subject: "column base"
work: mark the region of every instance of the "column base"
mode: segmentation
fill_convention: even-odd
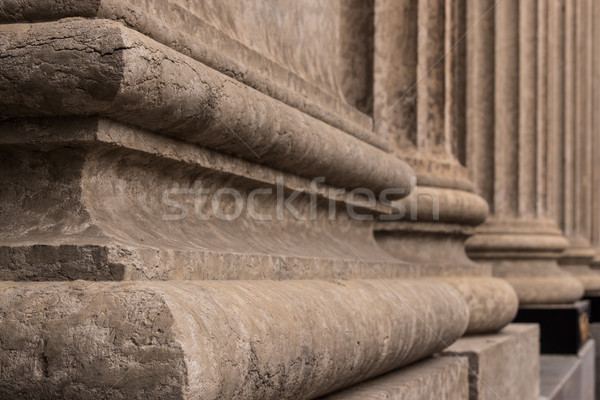
[[[317,280],[274,281],[64,282],[0,282],[0,398],[93,398],[247,399],[315,398],[383,374],[441,351],[463,334],[468,324],[468,309],[458,293],[439,281],[377,280],[323,281]]]
[[[466,336],[460,339],[441,354],[451,358],[465,356],[469,361],[469,381],[470,389],[469,400],[493,400],[497,399],[526,400],[538,399],[539,393],[539,327],[534,324],[510,324],[497,334]]]
[[[568,304],[550,304],[524,305],[520,307],[514,322],[531,323],[536,323],[540,325],[540,346],[542,354],[577,354],[582,346],[589,337],[589,319],[590,305],[588,300],[582,300]]]
[[[469,323],[466,334],[474,334],[491,333],[496,332],[508,325],[514,318],[517,312],[519,300],[515,292],[509,283],[501,279],[484,276],[464,276],[460,277],[433,277],[429,279],[446,283],[451,286],[459,292],[469,308]]]
[[[561,274],[555,276],[543,276],[535,277],[527,276],[523,277],[513,276],[504,278],[513,288],[517,294],[521,305],[550,304],[570,303],[580,299],[584,294],[584,289],[582,283],[577,279],[566,273]]]
[[[476,229],[476,235],[470,238],[466,244],[467,254],[476,261],[492,266],[494,276],[507,280],[513,287],[517,293],[520,304],[548,304],[573,302],[583,297],[584,289],[582,283],[559,266],[557,261],[563,252],[569,245],[569,241],[564,237],[554,221],[546,219],[515,219],[499,220],[491,217],[486,223]]]
[[[463,297],[469,308],[470,319],[467,334],[474,334],[496,332],[511,322],[516,314],[519,301],[515,292],[505,280],[491,277],[491,268],[486,265],[476,264],[467,257],[464,250],[464,242],[472,232],[472,228],[464,225],[435,222],[381,222],[376,226],[375,237],[378,245],[387,253],[400,260],[417,265],[420,276],[446,283],[455,288]],[[454,199],[472,200],[474,204],[478,204],[478,198],[469,193],[453,190]],[[449,199],[453,197],[446,193]],[[440,194],[445,192],[440,189]]]
[[[559,260],[559,264],[561,268],[571,274],[583,284],[586,293],[590,291],[596,291],[600,290],[600,271],[596,271],[590,268],[596,254],[594,250],[587,239],[578,237],[570,239],[570,247],[566,249]]]

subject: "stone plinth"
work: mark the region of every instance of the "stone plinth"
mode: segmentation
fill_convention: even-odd
[[[465,357],[469,363],[469,400],[477,400],[510,399],[515,400],[537,400],[539,396],[539,373],[540,369],[539,352],[539,329],[537,325],[531,324],[510,324],[496,334],[466,336],[460,339],[441,354],[450,358],[459,357]]]
[[[593,340],[589,340],[582,348],[578,354],[570,356],[550,355],[542,355],[540,359],[541,378],[540,395],[540,400],[571,400],[575,399],[588,400],[595,400],[594,393],[595,344]]]
[[[377,400],[381,399],[392,400],[417,400],[430,399],[463,400],[468,398],[468,361],[462,357],[437,357],[422,361],[397,371],[391,372],[378,378],[370,380],[332,395],[323,397],[319,400]]]

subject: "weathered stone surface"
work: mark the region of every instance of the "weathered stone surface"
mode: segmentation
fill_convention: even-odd
[[[0,216],[0,277],[10,280],[59,280],[80,279],[103,280],[234,279],[308,279],[387,278],[417,276],[417,270],[414,264],[405,265],[380,250],[372,236],[373,221],[351,219],[345,206],[352,200],[327,184],[313,186],[309,180],[103,119],[102,118],[25,120],[2,123],[0,170],[0,202],[4,211]],[[380,204],[369,205],[356,196],[356,212],[371,218],[390,210]],[[238,208],[232,196],[215,197],[222,187],[235,189],[243,205]],[[280,204],[293,191],[299,192],[292,204],[295,215]],[[166,199],[178,203],[177,208],[165,201],[165,192],[174,188],[179,191]],[[197,207],[197,193],[200,189],[208,191]],[[266,191],[251,198],[254,190]],[[228,218],[218,218],[220,212]]]
[[[329,396],[325,396],[320,400],[415,400],[430,399],[463,400],[468,398],[468,361],[462,357],[437,357],[431,358],[354,386]]]
[[[0,106],[2,117],[100,114],[126,123],[169,135],[309,178],[324,177],[332,184],[341,187],[365,187],[378,193],[386,189],[399,189],[389,197],[405,197],[410,191],[411,170],[403,161],[314,118],[244,85],[202,64],[115,22],[103,20],[65,20],[51,23],[2,25],[0,31],[3,70],[11,72],[0,76],[3,94]]]
[[[516,315],[518,304],[518,298],[512,287],[504,280],[490,277],[490,267],[473,263],[465,254],[464,243],[472,231],[468,226],[455,224],[408,222],[381,222],[377,224],[375,237],[379,245],[387,252],[403,262],[412,263],[417,266],[420,276],[425,276],[448,283],[460,292],[467,303],[470,311],[469,333],[495,332],[509,323]],[[455,211],[458,215],[462,209],[464,215],[472,215],[476,212],[468,213],[466,207]],[[416,193],[420,193],[417,187]]]
[[[460,339],[441,354],[450,357],[467,357],[469,364],[469,380],[470,390],[468,399],[473,400],[503,399],[520,400],[537,400],[539,396],[540,374],[539,337],[539,326],[534,324],[510,324],[496,334],[473,336],[466,336]]]
[[[78,281],[69,283],[0,283],[0,352],[1,368],[0,391],[5,398],[105,398],[310,399],[384,373],[443,349],[464,333],[468,322],[468,309],[458,293],[448,286],[438,282],[386,280],[323,281],[300,280],[278,282],[272,281],[99,283]]]
[[[493,274],[508,281],[516,291],[521,304],[562,303],[578,300],[583,294],[583,286],[579,281],[561,269],[558,265],[557,261],[562,251],[567,247],[568,242],[553,221],[545,219],[528,220],[524,219],[512,219],[500,220],[491,217],[484,225],[476,228],[477,234],[466,241],[467,254],[476,261],[483,262],[493,266]]]
[[[71,0],[58,2],[51,0],[13,0],[0,2],[0,22],[52,21],[67,17],[79,17],[115,20],[207,65],[249,86],[323,121],[381,148],[387,148],[387,142],[372,132],[372,119],[347,103],[346,99],[353,105],[351,96],[341,97],[340,84],[350,81],[356,86],[369,84],[368,78],[353,71],[342,74],[343,66],[331,56],[337,53],[342,64],[352,55],[357,46],[369,46],[369,39],[362,30],[358,36],[343,28],[355,23],[356,7],[349,6],[354,12],[342,13],[340,9],[344,5],[337,2],[331,4],[309,1],[303,4],[292,0],[285,5],[280,2],[248,1],[243,4],[243,8],[221,4],[217,6],[208,1],[159,0],[149,2],[145,0]],[[261,15],[262,24],[256,24],[255,14]],[[352,48],[345,52],[347,41]],[[294,45],[302,38],[302,46]],[[287,47],[291,38],[295,44]]]
[[[490,277],[478,276],[464,276],[460,277],[451,277],[431,278],[448,284],[457,290],[461,295],[467,304],[469,309],[469,324],[467,330],[467,334],[477,334],[495,332],[503,328],[513,320],[517,312],[519,301],[517,296],[511,285],[504,280]]]
[[[423,182],[422,176],[418,176],[418,184],[408,197],[397,201],[396,205],[401,205],[406,211],[406,220],[417,222],[435,222],[441,231],[439,235],[444,235],[447,228],[439,223],[460,224],[463,230],[468,231],[468,237],[474,233],[468,228],[482,224],[489,212],[488,204],[470,188],[460,187],[468,182],[453,181],[439,182],[443,180],[443,175],[435,182],[431,173],[428,177],[429,182],[441,184],[438,186],[430,186]],[[432,228],[422,228],[431,231],[435,230]],[[464,242],[465,237],[460,237]]]
[[[595,344],[593,340],[589,340],[581,349],[578,355],[569,356],[555,355],[542,355],[540,359],[541,375],[540,400],[570,400],[575,399],[590,400],[594,400],[594,379],[593,374],[594,368]]]

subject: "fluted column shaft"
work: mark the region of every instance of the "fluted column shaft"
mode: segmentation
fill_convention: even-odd
[[[600,273],[589,269],[595,254],[590,243],[591,189],[592,156],[590,152],[591,146],[591,103],[592,97],[590,43],[592,5],[590,0],[566,1],[565,30],[565,120],[563,141],[564,157],[562,177],[558,187],[564,192],[564,206],[562,210],[561,227],[569,240],[569,245],[559,260],[561,267],[576,276],[583,284],[587,291],[600,290]]]
[[[560,22],[558,2],[505,0],[496,4],[494,30],[488,30],[488,35],[476,40],[487,42],[494,50],[493,72],[489,61],[476,58],[470,59],[467,68],[474,70],[485,67],[494,77],[494,85],[490,88],[486,77],[476,73],[469,81],[468,93],[477,93],[486,88],[488,97],[494,98],[493,117],[479,113],[473,114],[467,129],[467,140],[470,144],[467,167],[479,184],[483,179],[476,179],[487,166],[488,160],[493,160],[493,187],[484,183],[478,188],[491,205],[492,214],[467,243],[468,254],[475,260],[493,265],[494,275],[505,278],[516,290],[521,303],[556,303],[573,301],[582,295],[581,284],[559,269],[556,260],[568,243],[553,221],[547,218],[548,194],[546,165],[551,157],[546,151],[550,144],[546,129],[550,123],[545,121],[555,104],[546,104],[546,98],[552,98],[550,91],[558,89],[551,84],[554,77],[560,74],[550,60],[556,52],[554,37],[549,39],[550,31]],[[547,73],[551,76],[547,84],[543,79]],[[480,98],[486,94],[479,93]]]
[[[592,267],[596,269],[600,269],[600,157],[597,156],[600,154],[600,114],[596,111],[600,109],[600,25],[597,23],[591,23],[591,70],[592,94],[591,105],[593,112],[591,112],[591,131],[592,141],[590,147],[592,154],[591,189],[591,203],[590,218],[591,222],[590,231],[590,240],[595,251],[595,257],[592,263]],[[592,10],[589,17],[594,21],[600,20],[600,4],[597,2],[591,2]]]
[[[518,302],[516,295],[509,285],[500,279],[492,278],[490,267],[473,263],[465,254],[464,242],[472,233],[473,227],[483,222],[488,212],[485,200],[474,193],[474,185],[469,179],[464,163],[467,155],[465,132],[468,119],[466,104],[467,55],[464,37],[469,25],[476,30],[484,29],[492,14],[482,1],[475,11],[469,9],[473,0],[446,1],[442,0],[426,0],[398,2],[382,1],[377,4],[388,7],[376,14],[376,25],[381,31],[399,40],[385,42],[381,49],[376,42],[375,72],[375,86],[385,88],[385,96],[375,97],[376,125],[381,134],[391,138],[390,146],[396,155],[411,164],[417,176],[417,185],[412,195],[398,204],[407,210],[406,217],[397,221],[383,221],[379,223],[376,238],[383,249],[401,260],[419,265],[422,273],[451,284],[464,294],[471,312],[468,332],[488,332],[500,329],[514,318]],[[467,38],[476,38],[478,33],[472,32]],[[485,91],[480,99],[487,102]],[[483,23],[472,23],[480,18]],[[396,92],[399,97],[389,97]],[[480,76],[487,76],[483,69]]]

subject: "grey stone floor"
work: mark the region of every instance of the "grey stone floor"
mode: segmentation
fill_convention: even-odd
[[[595,347],[595,343],[592,338],[584,344],[577,355],[542,355],[540,361],[541,382],[540,393],[540,400],[594,400],[595,385],[594,381]]]

